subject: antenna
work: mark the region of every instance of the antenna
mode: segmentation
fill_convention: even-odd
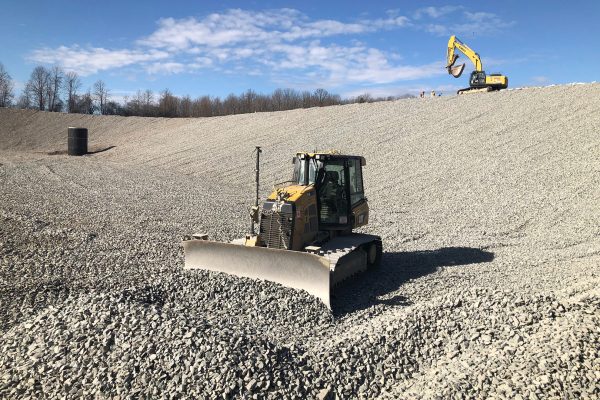
[[[260,146],[256,146],[255,150],[256,152],[255,180],[256,187],[255,204],[254,202],[253,212],[251,216],[251,220],[250,235],[254,235],[255,229],[254,225],[257,214],[258,216],[259,194],[259,188],[260,166],[260,154],[262,151]],[[256,212],[256,217],[255,215]]]

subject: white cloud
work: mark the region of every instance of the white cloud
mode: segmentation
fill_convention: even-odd
[[[402,16],[391,16],[388,18],[382,19],[378,19],[367,21],[367,23],[372,29],[391,28],[395,28],[408,27],[412,25],[411,21],[408,17]]]
[[[158,62],[146,66],[146,71],[150,74],[162,73],[169,74],[174,74],[183,72],[186,68],[186,65],[181,63],[175,62],[166,62],[162,63]]]
[[[158,21],[159,28],[150,35],[138,41],[140,45],[171,50],[196,49],[200,46],[217,47],[253,42],[276,42],[285,41],[289,42],[302,39],[321,38],[338,35],[358,34],[368,32],[372,32],[385,27],[403,27],[408,25],[409,18],[402,16],[395,16],[384,19],[366,20],[349,23],[328,19],[310,21],[305,15],[295,10],[287,9],[257,12],[235,9],[219,14],[211,14],[201,19],[191,17],[182,19],[165,18]]]
[[[418,9],[414,14],[414,19],[420,19],[424,17],[434,18],[435,19],[462,9],[462,6],[452,6],[448,5],[448,6],[437,7],[431,6]]]
[[[166,58],[170,55],[163,51],[150,49],[146,51],[136,50],[109,50],[102,48],[82,48],[78,46],[69,47],[61,46],[55,49],[46,48],[33,51],[29,58],[31,60],[39,63],[58,64],[68,71],[74,71],[84,76],[96,73],[99,71],[117,68],[148,61],[160,60]]]
[[[131,49],[111,50],[97,47],[61,46],[55,49],[37,49],[29,56],[32,61],[51,64],[61,64],[64,68],[84,75],[135,65],[150,75],[186,73],[207,69],[230,73],[247,73],[259,71],[275,82],[287,77],[288,81],[300,84],[307,82],[321,86],[332,87],[348,84],[365,84],[378,85],[433,77],[445,73],[440,62],[422,63],[418,65],[408,65],[399,54],[365,45],[356,37],[372,32],[396,29],[421,29],[436,35],[445,35],[450,31],[457,33],[470,31],[478,26],[486,26],[488,32],[508,25],[494,14],[482,12],[468,12],[461,6],[424,7],[414,12],[414,19],[401,15],[398,10],[390,10],[384,18],[374,19],[363,18],[348,22],[331,19],[312,19],[296,10],[286,8],[277,10],[253,11],[234,9],[197,18],[164,18],[159,20],[155,31],[133,43]],[[441,18],[451,14],[459,21],[453,25],[445,25]],[[331,38],[337,36],[349,37],[343,44],[334,42]]]
[[[546,84],[550,82],[550,80],[548,77],[544,76],[534,76],[532,79],[533,83],[538,84]]]
[[[428,32],[440,36],[446,36],[454,34],[466,34],[487,35],[497,33],[514,25],[515,21],[506,21],[495,14],[487,12],[475,12],[463,11],[459,22],[455,23],[445,24],[436,22],[434,23],[424,23],[423,28]]]

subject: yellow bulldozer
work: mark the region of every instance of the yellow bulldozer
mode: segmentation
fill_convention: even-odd
[[[453,34],[448,41],[447,54],[447,61],[446,68],[449,74],[457,78],[461,76],[466,64],[455,65],[459,55],[455,53],[456,49],[462,52],[465,56],[471,60],[475,68],[471,73],[469,81],[469,88],[457,90],[457,94],[461,94],[479,92],[486,92],[508,88],[508,78],[501,74],[487,74],[483,69],[481,58],[477,53],[455,36]]]
[[[185,269],[202,269],[222,272],[238,276],[272,281],[292,288],[301,289],[321,299],[330,308],[332,288],[341,281],[360,272],[379,265],[382,257],[382,242],[379,236],[353,232],[356,228],[367,225],[369,218],[369,208],[364,189],[362,169],[366,164],[365,158],[360,156],[343,155],[336,151],[311,153],[299,152],[293,159],[293,180],[277,184],[262,206],[258,206],[260,158],[261,148],[256,148],[256,200],[251,212],[250,232],[243,238],[228,243],[209,241],[207,234],[195,234],[183,241],[185,257]],[[254,232],[257,223],[259,232]]]

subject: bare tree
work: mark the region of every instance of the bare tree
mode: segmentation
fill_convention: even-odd
[[[105,103],[104,115],[123,115],[124,113],[124,109],[120,104],[115,101],[107,101],[106,105]]]
[[[283,99],[284,95],[283,94],[283,90],[278,88],[271,95],[272,106],[274,111],[281,111],[283,108],[283,104],[284,100]]]
[[[62,85],[63,77],[63,72],[61,68],[57,66],[53,66],[48,72],[48,79],[46,87],[46,92],[48,108],[48,111],[56,112],[61,110],[62,106],[62,102],[59,97],[60,93],[59,92]]]
[[[289,88],[285,88],[287,89],[283,89],[283,110],[289,110],[299,108],[301,107],[301,96],[296,90]]]
[[[365,93],[363,94],[358,96],[355,100],[355,102],[360,103],[370,103],[376,101],[369,93]]]
[[[127,115],[138,116],[144,115],[143,112],[144,94],[142,91],[138,90],[133,98],[129,101],[125,101],[125,109]]]
[[[0,107],[7,107],[11,106],[14,95],[13,88],[14,90],[14,85],[11,77],[5,69],[2,63],[0,63]]]
[[[45,109],[56,112],[66,106],[67,110],[74,113],[90,113],[99,112],[105,115],[152,116],[171,117],[205,117],[253,112],[281,111],[304,107],[325,106],[358,102],[383,101],[384,98],[373,98],[367,94],[354,98],[342,100],[340,96],[321,88],[312,92],[306,91],[300,92],[292,88],[278,89],[269,94],[262,94],[250,89],[238,95],[230,94],[224,100],[206,95],[193,100],[189,96],[177,97],[167,89],[161,92],[156,102],[152,90],[138,91],[134,96],[125,98],[120,104],[109,99],[109,92],[103,80],[98,80],[93,87],[93,91],[89,90],[82,95],[77,94],[82,82],[76,73],[63,74],[57,67],[49,71],[38,66],[33,72],[18,103],[18,107]],[[63,89],[68,103],[64,105],[57,93],[56,88],[62,82]]]
[[[185,95],[187,96],[182,97],[179,105],[179,116],[187,118],[192,116],[192,101],[189,95]]]
[[[78,91],[81,86],[81,81],[77,73],[73,72],[67,72],[64,77],[63,88],[66,94],[67,98],[67,112],[71,113],[75,112],[76,105],[75,101],[78,95]]]
[[[240,106],[241,108],[240,113],[250,113],[256,111],[256,106],[257,94],[253,90],[249,89],[240,96]]]
[[[305,108],[309,108],[313,106],[313,99],[312,94],[308,91],[304,90],[301,95],[302,100],[302,107]]]
[[[319,88],[314,91],[314,95],[313,95],[317,105],[320,107],[326,105],[327,100],[329,96],[329,95],[328,91],[322,88]]]
[[[154,111],[155,107],[154,100],[154,95],[152,91],[153,90],[147,89],[143,94],[142,100],[143,99],[142,105],[143,111],[143,116],[152,116],[156,113]]]
[[[95,98],[98,103],[98,109],[101,115],[105,113],[105,105],[106,105],[109,93],[105,83],[101,80],[99,80],[94,83],[94,94],[93,92]]]
[[[255,110],[261,112],[273,111],[272,110],[271,97],[272,96],[268,95],[259,94],[256,99],[256,103]]]
[[[94,109],[93,98],[90,89],[88,89],[88,91],[81,96],[76,103],[77,103],[77,113],[86,114],[92,114],[94,113]]]
[[[31,98],[31,100],[37,107],[40,111],[45,110],[47,103],[47,92],[49,77],[49,72],[42,66],[37,66],[32,72],[29,80],[26,86],[26,90]]]
[[[35,101],[33,97],[33,92],[29,84],[28,82],[21,94],[17,103],[17,108],[24,109],[28,109],[35,108]]]
[[[175,96],[166,88],[161,94],[158,104],[158,108],[159,116],[164,117],[177,117],[179,105],[179,98]]]
[[[208,101],[210,101],[211,111],[209,115],[210,116],[217,116],[224,115],[223,107],[223,103],[220,98],[219,96],[212,98],[213,99]]]
[[[228,115],[240,113],[240,111],[239,98],[234,94],[232,93],[227,96],[223,102],[223,114]]]

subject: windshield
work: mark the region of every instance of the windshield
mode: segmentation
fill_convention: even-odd
[[[307,185],[314,184],[316,180],[316,171],[317,169],[316,160],[309,158],[300,159],[296,158],[295,163],[293,181],[301,185]]]

